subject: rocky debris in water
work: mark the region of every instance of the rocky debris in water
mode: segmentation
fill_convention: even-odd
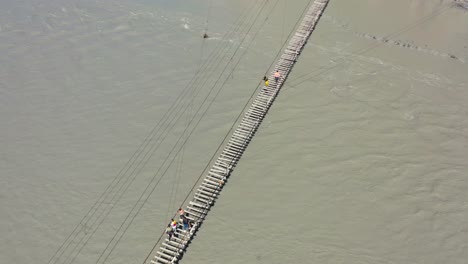
[[[468,10],[468,0],[454,0],[455,2],[455,4],[456,6],[465,10]]]
[[[387,45],[393,45],[408,49],[415,50],[419,52],[423,52],[424,53],[442,57],[454,59],[459,61],[465,64],[465,60],[461,59],[456,56],[452,54],[446,53],[439,51],[431,49],[429,49],[427,43],[422,46],[418,46],[413,42],[415,41],[394,40],[383,37],[376,35],[365,33],[363,33],[355,32],[355,35],[364,38],[379,42],[384,43]]]

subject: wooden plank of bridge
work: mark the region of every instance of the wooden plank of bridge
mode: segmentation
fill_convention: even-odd
[[[261,89],[232,134],[225,147],[221,152],[209,171],[194,194],[193,198],[186,207],[187,218],[194,222],[190,230],[184,230],[181,226],[177,226],[175,234],[179,237],[172,236],[171,240],[167,239],[161,245],[155,256],[150,262],[154,264],[168,264],[177,263],[181,257],[182,253],[185,249],[213,204],[214,201],[224,186],[226,179],[230,176],[232,169],[239,160],[250,141],[260,125],[296,61],[298,57],[315,27],[329,0],[315,0],[307,12],[274,68],[279,71],[281,75],[280,79],[276,82],[272,72],[269,77],[270,85]]]

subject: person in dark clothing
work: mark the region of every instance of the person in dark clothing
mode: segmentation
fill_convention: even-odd
[[[182,220],[183,230],[186,230],[190,228],[190,222],[188,218],[184,215],[180,215],[180,219]]]
[[[189,221],[185,216],[182,220],[183,224],[183,228],[184,230],[188,230],[189,228]]]
[[[170,241],[171,239],[174,234],[174,232],[171,226],[171,224],[168,224],[167,228],[166,229],[166,234],[168,235],[169,239]]]

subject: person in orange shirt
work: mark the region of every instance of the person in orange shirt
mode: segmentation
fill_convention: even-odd
[[[275,82],[277,83],[278,82],[281,75],[278,71],[277,69],[276,72],[274,74]]]
[[[179,208],[178,213],[180,216],[184,215],[185,213],[185,211],[181,208]]]

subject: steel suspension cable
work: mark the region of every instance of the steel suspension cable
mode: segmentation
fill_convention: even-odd
[[[102,205],[112,190],[123,178],[117,179],[122,173],[120,172],[110,185],[106,189],[99,199],[97,200],[95,204],[88,212],[63,243],[49,261],[52,262],[57,255],[60,250],[63,249],[66,243],[69,242],[68,244],[59,256],[56,258],[54,263],[58,261],[79,233],[84,225],[87,225],[91,218],[93,217],[100,205]],[[128,161],[126,165],[130,164],[130,165],[125,172],[132,166],[138,157],[144,150],[149,143],[154,137],[153,133],[155,129],[159,127],[159,124],[165,121],[168,113],[171,114],[171,110],[181,102],[180,97],[185,94],[183,93],[188,90],[186,88],[178,97],[173,105],[171,106],[163,117],[154,128],[134,154],[130,160]],[[209,67],[209,61],[204,65],[206,65],[205,69]],[[89,216],[88,220],[83,224],[83,220],[87,218]],[[117,183],[113,187],[112,184],[118,179]],[[128,166],[124,166],[121,171],[122,171]],[[106,194],[110,187],[111,191]],[[104,196],[104,200],[100,201],[103,196]],[[74,238],[70,240],[70,239],[74,234]],[[217,50],[219,53],[220,49]],[[189,85],[187,88],[191,87]],[[133,157],[136,155],[136,158]],[[231,32],[235,32],[235,30]]]
[[[173,162],[175,158],[175,155],[170,162],[168,167],[164,171],[143,202],[137,210],[135,215],[131,219],[118,239],[116,243],[115,242],[110,251],[104,259],[102,263],[105,263],[110,255],[113,251],[120,240],[135,218],[150,196],[162,179]],[[176,156],[179,151],[180,151],[182,146],[186,144],[188,140],[200,122],[206,114],[212,104],[221,91],[221,88],[216,94],[205,110],[200,118],[189,133],[188,137],[184,140],[182,144],[176,152]],[[103,253],[96,263],[100,263],[99,262],[104,253],[107,249],[107,246]],[[224,86],[228,79],[226,79],[223,84],[222,87]],[[135,206],[139,204],[140,198],[135,205]],[[171,151],[175,150],[177,143]],[[124,221],[119,229],[121,228],[127,219]],[[236,67],[240,61],[240,58],[236,64]],[[159,170],[155,175],[159,174]],[[141,198],[142,198],[144,194],[143,192]],[[109,246],[112,241],[108,244]],[[128,217],[131,215],[129,213]],[[144,193],[147,190],[145,189]],[[116,237],[114,236],[113,240]],[[244,52],[243,54],[245,54],[245,50]],[[178,141],[181,139],[180,137]],[[166,158],[169,158],[170,154],[169,156]],[[245,36],[244,39],[245,41]]]

